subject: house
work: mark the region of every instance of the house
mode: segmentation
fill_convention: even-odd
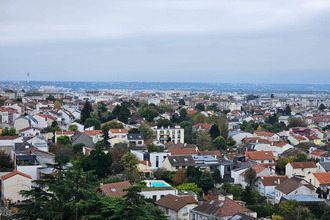
[[[314,144],[318,146],[321,146],[322,143],[320,138],[316,136],[305,136],[309,142]]]
[[[195,148],[184,148],[178,149],[174,148],[170,148],[169,150],[168,148],[168,152],[172,154],[170,155],[196,155],[198,153]]]
[[[256,177],[266,176],[270,176],[274,175],[275,171],[276,170],[270,169],[272,168],[265,167],[259,164],[257,164],[250,167],[256,171]],[[238,178],[236,178],[236,181],[238,181],[233,183],[237,184],[241,184],[244,189],[247,185],[247,182],[245,180],[245,174],[248,169],[248,168],[243,169],[245,170],[240,170]],[[235,181],[235,178],[234,179]]]
[[[169,194],[176,195],[178,195],[178,190],[174,188],[163,180],[145,180],[144,182],[146,183],[146,187],[141,189],[141,194],[147,199],[152,199],[155,201],[157,201],[163,197]]]
[[[47,142],[43,139],[39,137],[34,137],[27,140],[27,142],[31,144],[37,148],[39,150],[46,152],[50,151],[49,150]]]
[[[228,135],[234,139],[237,145],[238,145],[242,144],[242,140],[245,138],[250,138],[254,136],[251,133],[239,131],[232,131],[231,133],[230,131]]]
[[[1,177],[1,198],[4,202],[4,200],[8,200],[13,203],[20,201],[27,200],[20,193],[21,190],[31,190],[31,176],[24,173],[18,171],[14,171]]]
[[[144,146],[144,135],[142,134],[127,134],[127,138],[129,143],[129,146]]]
[[[300,144],[298,143],[308,142],[308,140],[302,136],[295,134],[297,135],[291,134],[288,138],[288,142],[289,140],[291,144],[294,145],[294,146]]]
[[[121,181],[123,182],[119,182],[108,184],[101,184],[100,187],[99,192],[102,196],[103,195],[110,197],[121,197],[125,195],[126,195],[127,192],[122,190],[131,187],[131,184],[127,181]]]
[[[316,192],[315,193],[316,188],[311,184],[305,180],[301,178],[295,177],[293,177],[281,183],[275,187],[275,199],[274,201],[276,204],[280,202],[282,196],[287,195],[310,195],[314,197],[318,196]]]
[[[71,143],[72,146],[76,144],[82,143],[86,146],[90,148],[94,148],[94,144],[95,145],[92,139],[93,138],[89,136],[84,133],[83,133],[77,132],[79,133],[76,133],[72,136],[70,137]]]
[[[280,139],[278,135],[277,134],[263,131],[255,131],[253,135],[255,137],[261,137],[259,138],[264,139],[270,141],[279,141]]]
[[[16,130],[17,131],[21,130],[28,127],[39,127],[38,125],[38,121],[36,119],[29,115],[25,116],[22,116],[15,119],[14,123],[14,127]]]
[[[330,161],[328,162],[318,162],[317,164],[318,172],[316,173],[321,173],[330,172]]]
[[[255,182],[255,187],[259,192],[262,195],[267,197],[269,201],[274,202],[275,196],[275,187],[288,179],[288,177],[284,175],[285,176],[278,176],[276,175],[272,176],[259,176]]]
[[[160,128],[156,127],[152,127],[152,129],[156,136],[156,139],[165,144],[166,143],[170,141],[173,143],[177,144],[178,143],[184,143],[184,129],[179,126],[175,126],[173,127],[168,127],[166,128],[162,127]]]
[[[289,120],[290,116],[280,116],[278,120],[281,124],[282,121],[287,127],[289,123]]]
[[[188,167],[189,166],[196,166],[196,164],[192,156],[192,155],[178,155],[174,156],[167,156],[163,162],[163,167],[168,170],[171,171],[177,171],[180,169],[184,169]]]
[[[322,155],[327,152],[327,151],[319,149],[315,149],[315,150],[311,152],[310,151],[309,158],[318,159],[320,160],[321,159],[321,155]]]
[[[306,177],[305,180],[312,184],[316,187],[320,187],[322,191],[327,192],[330,186],[330,173],[312,173]]]
[[[11,155],[12,160],[13,159],[12,155],[12,150],[14,146],[15,143],[19,143],[23,142],[23,138],[19,136],[0,136],[0,151],[4,151],[6,154]]]
[[[29,127],[22,129],[17,132],[21,135],[20,136],[24,137],[39,136],[41,133],[41,129],[37,127]]]
[[[247,160],[249,160],[254,161],[263,166],[271,167],[271,168],[275,169],[276,163],[275,158],[272,152],[273,151],[246,151],[245,154]]]
[[[46,115],[44,115],[39,113],[34,115],[33,114],[33,119],[34,117],[36,121],[37,120],[38,127],[42,129],[47,127],[48,126],[47,119]]]
[[[96,143],[99,141],[103,140],[103,135],[102,130],[84,130],[84,133],[89,136],[92,137],[93,142]]]
[[[128,132],[127,129],[110,129],[109,131],[109,135],[110,139],[113,138],[117,138],[116,143],[127,143],[128,141],[127,136]],[[112,147],[115,143],[114,142],[113,144],[111,140]]]
[[[219,196],[219,197],[210,201],[205,202],[198,206],[192,209],[190,213],[190,219],[193,220],[208,220],[219,219],[223,220],[224,219],[228,219],[233,216],[239,213],[245,214],[249,216],[257,217],[257,213],[250,210],[246,208],[244,202],[232,200],[232,196]]]
[[[293,148],[293,146],[285,142],[278,142],[280,143],[274,142],[276,143],[272,142],[269,144],[265,143],[261,143],[249,144],[249,148],[251,148],[257,151],[272,151],[274,155],[274,156],[278,156],[282,154],[285,151]]]
[[[220,168],[220,163],[219,159],[216,158],[210,155],[202,155],[204,156],[197,155],[193,155],[192,157],[195,162],[196,166],[200,167],[200,170],[205,170],[213,172],[218,169]]]
[[[148,177],[147,178],[151,177],[151,175],[153,171],[151,169],[151,162],[149,161],[139,161],[139,164],[137,166],[138,171],[144,175],[144,177]]]
[[[155,203],[159,209],[163,211],[168,218],[170,220],[189,220],[190,210],[196,207],[198,203],[197,202],[194,197],[189,196],[185,197],[176,196],[171,194],[169,194],[156,201]]]
[[[285,165],[285,174],[290,178],[294,176],[306,177],[310,174],[312,173],[316,173],[318,171],[317,166],[315,162],[307,161],[309,162],[291,162]]]
[[[131,150],[131,153],[135,154],[138,157],[139,161],[150,161],[151,165],[151,168],[149,169],[153,170],[164,167],[163,166],[163,161],[166,160],[164,159],[170,155],[170,153],[168,152],[149,152],[145,150]]]
[[[203,130],[209,131],[212,125],[211,124],[199,123],[193,126],[194,131],[198,131]]]
[[[308,205],[312,203],[322,203],[326,202],[322,199],[308,195],[283,195],[281,198],[280,203],[286,201],[290,200],[294,200],[297,201],[297,204],[302,205]]]

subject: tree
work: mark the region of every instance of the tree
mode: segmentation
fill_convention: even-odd
[[[99,130],[101,126],[100,120],[99,122],[97,119],[90,118],[88,118],[86,119],[84,125],[85,123],[85,128],[92,127],[93,125],[95,130]]]
[[[166,119],[160,119],[158,122],[157,127],[159,128],[164,127],[165,128],[174,126],[173,125],[173,124],[170,120]]]
[[[130,128],[128,131],[129,134],[139,134],[140,133],[138,129],[139,128]]]
[[[321,103],[318,108],[321,112],[322,111],[327,108],[326,107],[323,103]]]
[[[220,118],[218,126],[220,131],[220,135],[225,139],[229,138],[228,137],[229,130],[228,129],[228,124],[227,117],[224,115],[223,114]]]
[[[176,185],[181,185],[186,179],[186,169],[180,169],[182,170],[178,170],[175,174],[173,179],[173,183]]]
[[[307,123],[303,120],[299,118],[297,118],[291,117],[288,122],[288,127],[306,127],[307,125]]]
[[[64,135],[60,135],[62,136],[57,137],[57,144],[60,145],[71,146],[71,142],[69,137]]]
[[[145,108],[141,113],[140,111],[140,116],[144,117],[148,122],[154,121],[152,120],[159,115],[159,114],[156,109],[152,108]]]
[[[290,215],[293,211],[298,205],[297,206],[297,201],[295,200],[289,200],[282,202],[279,206],[279,213],[283,216],[290,216]]]
[[[115,121],[111,121],[106,123],[108,125],[109,129],[124,129],[124,127],[122,123]]]
[[[253,198],[252,189],[250,185],[248,185],[242,193],[242,199],[245,203],[246,202],[247,205],[251,205],[255,204],[255,200]]]
[[[202,170],[201,172],[199,167],[189,166],[187,168],[186,175],[188,179],[187,181],[190,183],[197,183],[199,179],[200,179],[202,175]]]
[[[17,134],[15,128],[12,128],[8,129],[7,127],[2,131],[1,136],[18,136],[18,132]]]
[[[190,190],[194,192],[198,197],[202,191],[202,189],[197,186],[196,183],[184,183],[176,187],[177,190],[182,191],[186,191]]]
[[[55,102],[56,100],[54,96],[50,95],[46,98],[47,101],[51,101]]]
[[[220,150],[226,150],[228,146],[227,145],[226,141],[222,136],[218,136],[217,139],[216,137],[212,143],[213,147]]]
[[[194,113],[191,117],[191,121],[192,120],[194,124],[202,123],[206,123],[208,119],[206,116],[199,112]]]
[[[127,179],[131,182],[136,182],[138,178],[139,174],[137,167],[139,161],[136,155],[132,153],[128,152],[129,153],[124,154],[120,162],[121,166],[124,168],[124,172],[126,176]]]
[[[212,139],[213,140],[220,135],[220,132],[218,126],[214,124],[215,125],[212,125],[209,131],[210,135]]]
[[[270,98],[274,98],[274,94],[272,94],[271,93]]]
[[[120,164],[120,161],[124,154],[125,154],[130,151],[129,150],[128,144],[124,143],[116,143],[111,149],[113,160],[113,162],[112,169],[115,174],[118,174],[122,172],[123,168]]]
[[[205,107],[203,103],[198,103],[195,107],[196,110],[200,111],[204,111],[205,109]]]
[[[65,171],[58,164],[53,168],[57,171],[50,174],[46,174],[39,180],[34,181],[38,187],[33,187],[30,191],[24,190],[20,192],[24,197],[33,201],[33,203],[27,203],[19,206],[18,213],[15,217],[15,219],[42,219],[46,220],[55,219],[81,219],[85,216],[89,215],[95,208],[95,201],[97,200],[97,196],[94,190],[95,186],[92,183],[96,177],[89,172],[84,172],[80,166],[76,164],[72,167],[68,167]]]
[[[212,177],[214,179],[215,183],[219,184],[223,181],[222,180],[221,174],[219,169],[217,169],[213,172]]]
[[[72,146],[72,148],[73,154],[82,153],[83,151],[83,147],[86,145],[83,143],[78,143]]]
[[[183,108],[181,109],[180,109],[179,113],[180,117],[179,121],[181,122],[184,121],[188,121],[189,119],[187,112],[187,110]]]
[[[13,163],[10,157],[10,155],[6,154],[5,151],[0,150],[0,172],[6,172],[12,170],[13,166]]]
[[[218,104],[216,103],[212,103],[212,104],[207,106],[207,110],[219,111]]]
[[[212,177],[211,173],[207,171],[204,171],[201,177],[198,181],[197,183],[198,187],[202,188],[202,189],[206,195],[207,193],[208,195],[208,191],[212,190],[214,188],[214,184],[215,182]]]
[[[154,175],[157,179],[161,180],[165,180],[170,171],[169,171],[165,168],[158,168],[155,172],[154,170]]]
[[[304,162],[308,161],[307,155],[304,153],[299,153],[295,156],[297,157],[294,157],[294,162]]]
[[[259,97],[252,94],[251,94],[247,96],[247,101],[256,99]]]
[[[256,172],[252,167],[248,169],[247,169],[244,175],[245,181],[245,183],[246,181],[249,187],[250,185],[250,188],[256,179]]]
[[[98,178],[105,178],[109,176],[112,172],[111,171],[111,166],[113,162],[112,155],[110,152],[108,153],[103,152],[102,148],[98,147],[96,149],[91,151],[89,156],[82,161],[82,167],[83,167],[85,171],[93,171]]]
[[[144,135],[144,139],[147,140],[154,137],[154,133],[151,128],[147,125],[145,124],[141,124],[138,128],[139,132]]]
[[[173,106],[169,104],[159,104],[157,107],[158,112],[161,113],[166,113],[164,112],[173,113],[174,111]]]
[[[184,99],[179,99],[179,105],[185,105],[185,103]]]
[[[196,142],[201,151],[206,150],[210,150],[212,146],[211,143],[212,140],[209,133],[207,131],[203,130],[202,130],[198,132],[197,133]]]
[[[147,148],[149,153],[154,152],[158,152],[162,151],[160,146],[154,145],[156,144],[151,143],[151,144],[146,145],[146,149]]]
[[[60,109],[61,108],[61,104],[57,99],[54,103],[54,108],[56,109]]]
[[[120,104],[122,105],[117,105],[112,112],[115,117],[119,120],[125,123],[127,123],[129,118],[131,114],[129,108],[131,107],[131,103],[126,101],[124,101]]]
[[[70,124],[72,125],[69,125],[69,129],[70,131],[74,131],[75,133],[78,132],[78,126],[74,124]]]
[[[288,104],[284,110],[285,115],[286,115],[290,116],[291,114],[291,109],[289,105]]]
[[[242,200],[242,196],[243,190],[242,186],[238,184],[235,184],[231,186],[229,190],[229,193],[233,195],[233,199],[236,200]]]
[[[229,146],[233,146],[237,143],[236,142],[231,135],[230,137],[228,137],[227,141],[227,145]]]
[[[90,114],[93,110],[92,106],[89,101],[86,100],[86,101],[82,110],[81,115],[81,120],[84,124],[87,118],[90,118]]]
[[[55,162],[59,163],[60,164],[64,165],[70,161],[71,156],[73,156],[73,153],[71,148],[65,145],[61,144],[56,145],[55,143],[53,152],[55,155]]]

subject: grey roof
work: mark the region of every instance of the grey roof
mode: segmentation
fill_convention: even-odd
[[[128,140],[144,140],[144,135],[142,134],[128,134],[127,136]]]
[[[236,214],[228,220],[254,220],[257,219],[251,216],[249,216],[245,214],[241,213],[238,213]]]
[[[329,172],[330,170],[330,162],[320,162],[319,164],[324,168],[326,172]]]
[[[231,170],[234,171],[234,172],[246,169],[248,169],[248,167],[242,167],[238,168]]]
[[[183,156],[182,155],[180,156],[169,156],[168,158],[171,165],[175,167],[176,166],[194,166],[196,165],[194,160],[191,155],[187,155]]]
[[[316,198],[312,196],[308,195],[283,195],[281,199],[286,200],[296,200],[298,202],[323,202],[325,201],[319,198]]]

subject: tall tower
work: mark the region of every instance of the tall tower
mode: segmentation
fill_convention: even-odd
[[[28,71],[27,76],[27,83],[29,83],[29,79],[30,73]]]

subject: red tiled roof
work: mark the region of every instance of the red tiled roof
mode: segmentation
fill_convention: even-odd
[[[110,129],[110,132],[115,133],[126,133],[127,134],[128,133],[127,129]]]
[[[170,209],[175,211],[179,211],[181,209],[185,206],[189,204],[191,204],[190,199],[184,197],[176,196],[171,194],[167,194],[167,195],[163,197],[154,203],[157,205]],[[196,200],[195,203],[197,204]]]
[[[275,146],[282,147],[288,144],[289,143],[283,142],[279,142],[281,143],[276,143]]]
[[[318,149],[315,150],[309,154],[313,155],[318,156],[319,156],[327,152],[327,151],[322,150]]]
[[[256,131],[255,133],[259,136],[266,136],[271,137],[275,135],[275,133],[266,132],[262,131]]]
[[[73,131],[56,131],[56,135],[70,135],[70,134],[74,135],[76,133]]]
[[[102,132],[102,130],[86,130],[83,132],[87,135],[92,135],[101,134]]]
[[[148,140],[144,141],[144,144],[147,145],[152,143],[153,142],[153,138],[149,138]]]
[[[123,189],[128,188],[132,185],[127,181],[122,181],[124,182],[120,182],[114,183],[101,185],[100,187],[101,191],[109,197],[121,197],[125,195],[126,195],[127,192],[125,191],[123,191]]]
[[[202,129],[210,129],[212,125],[211,124],[199,123],[193,126],[196,128],[200,128],[199,127]]]
[[[172,156],[173,155],[180,155],[193,154],[197,154],[197,153],[196,149],[190,148],[184,148],[180,149],[168,149],[168,152],[170,152]]]
[[[318,180],[320,184],[330,184],[330,173],[313,173],[313,174],[317,180]]]
[[[260,160],[275,159],[275,158],[272,151],[246,151],[245,154],[248,159],[253,160]]]
[[[32,129],[36,129],[40,131],[42,129],[35,127],[29,127],[22,129],[17,132],[22,132]]]
[[[253,168],[256,172],[256,174],[258,174],[267,168],[265,168],[265,167],[259,164],[255,164],[257,165],[252,166],[252,170]],[[247,170],[246,170],[239,175],[244,176]]]
[[[199,111],[195,110],[187,110],[187,114],[191,115]]]
[[[138,162],[144,165],[151,166],[151,162],[149,161],[140,161]]]
[[[291,165],[294,169],[301,168],[316,168],[317,166],[315,162],[313,162],[307,161],[309,162],[292,162],[290,163]]]
[[[13,171],[15,172],[12,172],[3,176],[2,175],[2,180],[5,180],[10,178],[16,175],[20,175],[30,179],[32,179],[30,175],[17,171]]]
[[[284,175],[282,176],[266,176],[260,177],[259,176],[260,180],[264,186],[273,186],[278,185],[283,182],[287,180],[288,178],[288,177]]]
[[[45,118],[46,118],[46,116],[42,114],[39,113],[35,115]]]

